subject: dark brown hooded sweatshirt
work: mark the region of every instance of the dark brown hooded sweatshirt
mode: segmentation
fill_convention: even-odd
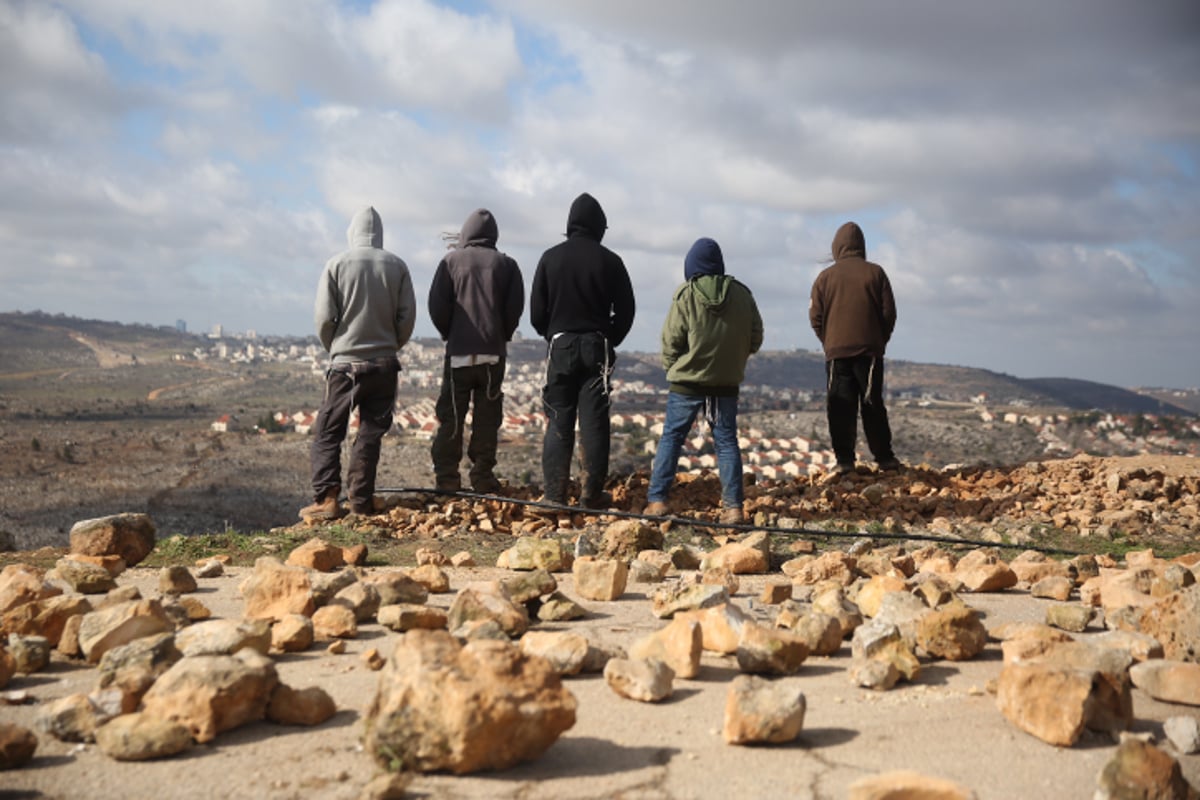
[[[879,265],[866,260],[865,239],[861,229],[855,222],[847,222],[838,229],[832,243],[833,264],[819,274],[812,287],[809,314],[812,327],[824,348],[826,360],[867,355],[882,358],[896,324],[896,311],[893,293],[887,275]]]

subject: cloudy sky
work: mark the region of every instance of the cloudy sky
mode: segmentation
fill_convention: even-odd
[[[1200,386],[1200,5],[1194,1],[1014,0],[1007,2],[719,2],[715,0],[204,0],[0,0],[0,311],[34,310],[129,322],[308,335],[315,283],[325,259],[343,247],[352,212],[370,203],[384,216],[385,245],[408,261],[421,303],[449,232],[475,207],[488,206],[499,220],[502,248],[518,259],[529,282],[541,251],[561,240],[570,200],[587,190],[606,208],[610,226],[605,242],[625,258],[640,306],[627,349],[653,350],[687,248],[700,235],[719,240],[729,269],[752,288],[764,313],[767,349],[818,348],[805,314],[811,281],[826,262],[834,229],[851,218],[866,230],[869,256],[889,270],[900,316],[889,357],[982,367],[1023,377],[1068,376],[1125,385]]]

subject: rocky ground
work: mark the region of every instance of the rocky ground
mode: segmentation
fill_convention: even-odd
[[[192,561],[177,538],[156,541],[140,515],[78,529],[68,548],[6,554],[0,585],[0,626],[11,635],[0,657],[0,761],[19,758],[28,736],[37,737],[33,759],[3,773],[4,796],[72,798],[185,797],[485,797],[542,798],[767,796],[868,798],[875,780],[894,793],[911,784],[939,797],[1123,797],[1118,786],[1132,782],[1145,796],[1188,797],[1187,783],[1200,787],[1200,555],[1194,532],[1199,477],[1192,463],[1080,459],[1003,470],[913,468],[899,475],[857,474],[839,480],[751,486],[747,506],[755,523],[736,530],[712,528],[714,480],[687,480],[673,498],[675,519],[650,525],[614,516],[535,516],[526,505],[471,498],[390,496],[382,513],[258,537],[279,561],[240,551],[217,568],[209,551]],[[1036,525],[1079,526],[1063,544],[1100,543],[1100,555],[1059,556],[958,544],[963,539],[1036,539]],[[641,508],[645,480],[636,475],[613,485],[616,508]],[[1135,544],[1153,531],[1166,535],[1175,551],[1150,551]],[[805,531],[816,522],[845,536],[816,536]]]

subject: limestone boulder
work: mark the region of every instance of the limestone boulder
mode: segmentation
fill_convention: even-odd
[[[121,557],[127,566],[131,567],[141,562],[154,549],[156,542],[156,527],[148,515],[137,513],[125,513],[76,522],[69,531],[70,552],[94,556],[115,555]]]
[[[78,639],[82,654],[91,663],[97,663],[108,650],[131,642],[142,637],[172,631],[175,627],[157,599],[120,602],[85,614],[81,617]]]
[[[261,557],[256,560],[253,571],[238,587],[245,604],[243,616],[248,619],[264,619],[275,622],[290,614],[312,615],[315,609],[313,586],[308,570],[302,567],[286,565],[272,557]]]
[[[694,678],[699,674],[703,643],[702,625],[693,619],[686,619],[680,614],[664,627],[636,641],[629,649],[629,658],[646,660],[655,659],[668,665],[677,677],[686,678]]]
[[[365,716],[365,750],[385,769],[394,762],[416,772],[447,771],[457,774],[504,769],[538,757],[575,723],[576,700],[546,659],[525,656],[509,642],[479,639],[462,645],[447,632],[413,630],[401,637],[380,676],[378,689]]]
[[[524,570],[543,569],[549,572],[562,572],[568,570],[573,556],[566,550],[558,539],[549,538],[543,539],[525,536],[518,538],[512,547],[502,552],[497,560],[496,566],[516,570]]]
[[[290,566],[295,566],[322,572],[330,572],[345,565],[343,550],[340,546],[333,545],[318,537],[313,537],[289,553],[285,563]]]
[[[279,682],[272,692],[266,711],[266,719],[279,724],[311,727],[322,723],[334,716],[337,712],[336,704],[330,695],[319,686],[311,686],[300,690]]]
[[[514,602],[500,582],[470,584],[458,592],[447,613],[447,627],[453,632],[469,622],[487,620],[494,621],[505,634],[512,638],[518,638],[528,629],[529,619],[528,612],[524,605]]]
[[[669,666],[658,660],[611,658],[604,666],[603,673],[606,683],[613,692],[624,698],[642,702],[659,702],[670,697],[673,692],[674,672]]]
[[[800,680],[792,679],[769,681],[756,676],[740,675],[732,681],[726,696],[723,725],[723,738],[728,744],[784,743],[794,741],[802,729],[806,710],[806,700]]]
[[[917,645],[931,656],[952,661],[969,660],[981,653],[986,645],[988,637],[987,631],[975,610],[963,605],[957,605],[934,610],[922,617],[917,628]]]
[[[275,668],[271,659],[251,649],[244,649],[233,655],[200,656],[181,659],[160,676],[143,698],[143,711],[150,717],[178,722],[186,727],[197,742],[208,742],[220,733],[263,718],[278,680]]]
[[[628,578],[628,567],[625,561],[613,558],[598,558],[591,555],[575,559],[572,570],[575,590],[578,595],[587,600],[610,601],[618,599],[626,590]]]
[[[32,760],[38,746],[38,740],[33,731],[21,726],[5,722],[0,722],[0,771],[11,769],[20,768]]]
[[[565,676],[578,674],[581,670],[589,649],[589,643],[586,637],[569,631],[527,631],[518,642],[521,652],[528,656],[536,656],[546,659],[558,674]]]
[[[1200,584],[1196,584],[1168,596],[1156,602],[1144,611],[1140,618],[1140,631],[1153,637],[1162,644],[1165,657],[1173,660],[1200,663]]]
[[[1130,669],[1129,674],[1133,685],[1160,701],[1196,706],[1200,706],[1200,663],[1157,659],[1135,663]]]
[[[663,534],[658,527],[649,525],[639,520],[620,520],[607,526],[601,542],[599,555],[606,558],[616,559],[628,562],[636,558],[639,552],[646,550],[661,550],[664,542]]]
[[[97,729],[95,735],[96,744],[107,756],[119,761],[142,761],[170,757],[186,750],[192,743],[192,736],[187,727],[173,720],[166,720],[141,713],[132,713],[116,717]]]

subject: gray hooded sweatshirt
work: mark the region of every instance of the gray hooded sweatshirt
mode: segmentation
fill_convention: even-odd
[[[380,216],[372,206],[355,213],[348,230],[349,249],[330,259],[326,264],[317,288],[314,317],[318,337],[334,363],[363,361],[394,356],[411,336],[415,325],[416,301],[408,267],[399,257],[383,249],[383,230]]]

